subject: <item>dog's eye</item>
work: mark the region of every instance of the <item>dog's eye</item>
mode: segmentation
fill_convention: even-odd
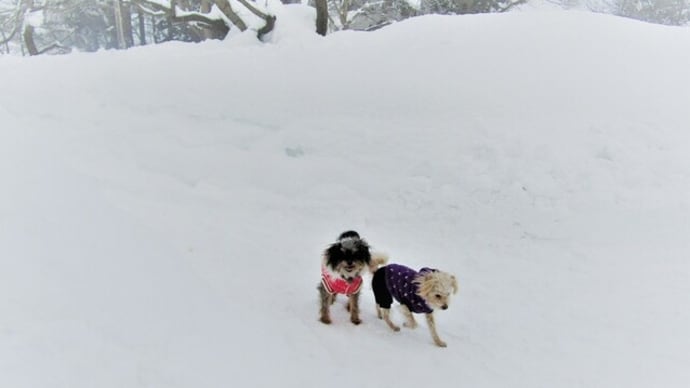
[[[441,295],[439,294],[435,294],[436,299],[441,299]]]

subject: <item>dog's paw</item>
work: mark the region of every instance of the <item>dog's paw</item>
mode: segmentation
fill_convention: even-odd
[[[440,341],[436,341],[435,344],[440,347],[444,347],[443,348],[447,347],[447,345],[444,341],[438,340]]]
[[[362,323],[362,320],[359,318],[351,318],[351,322],[356,325],[358,325]]]
[[[395,332],[399,332],[400,331],[400,327],[396,325],[391,322],[387,322],[388,326]]]
[[[330,318],[326,317],[321,317],[320,320],[322,323],[327,324],[331,324],[332,322]]]

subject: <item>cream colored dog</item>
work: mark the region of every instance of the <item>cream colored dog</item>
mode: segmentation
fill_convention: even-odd
[[[452,275],[435,269],[423,268],[418,272],[408,267],[397,264],[389,264],[378,269],[373,273],[372,286],[375,296],[377,307],[377,314],[379,318],[384,320],[392,330],[397,331],[401,329],[390,320],[389,314],[391,305],[394,299],[400,303],[406,319],[404,326],[411,328],[416,328],[417,324],[412,313],[425,313],[429,329],[435,344],[440,347],[447,347],[446,343],[440,339],[437,333],[433,313],[434,309],[446,310],[449,306],[451,294],[457,293],[458,289],[457,279]]]

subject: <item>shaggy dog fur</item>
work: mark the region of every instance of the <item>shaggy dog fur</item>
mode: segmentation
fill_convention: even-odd
[[[346,231],[339,236],[336,242],[330,245],[323,254],[322,269],[322,281],[318,286],[320,298],[320,321],[326,324],[331,324],[330,311],[330,305],[334,303],[337,293],[347,294],[348,300],[347,309],[349,310],[351,322],[357,325],[361,323],[359,316],[359,297],[362,280],[361,274],[364,269],[369,267],[371,260],[371,256],[367,242],[354,231]]]
[[[399,331],[400,327],[396,326],[390,319],[390,309],[393,299],[401,303],[401,309],[406,318],[405,327],[416,328],[417,324],[412,313],[424,313],[434,342],[438,347],[447,347],[446,343],[440,339],[437,333],[433,314],[433,310],[439,308],[443,310],[447,309],[450,301],[450,295],[457,293],[458,287],[457,280],[453,275],[434,269],[424,268],[418,272],[401,265],[391,264],[377,269],[373,274],[372,285],[377,305],[377,317],[385,321],[392,330]]]

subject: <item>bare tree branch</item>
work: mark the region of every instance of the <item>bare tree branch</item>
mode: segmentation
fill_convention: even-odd
[[[266,23],[262,28],[257,31],[257,37],[261,40],[264,35],[272,31],[275,25],[276,20],[275,16],[264,13],[259,10],[246,0],[236,0],[248,9],[255,15],[260,18],[264,20]]]
[[[228,0],[213,0],[216,5],[231,22],[242,31],[246,31],[247,27],[243,20],[235,13],[230,4]]]
[[[55,42],[50,45],[38,51],[38,53],[39,55],[47,52],[48,51],[55,49],[61,49],[70,51],[71,50],[70,48],[63,45],[58,42]]]
[[[218,32],[218,35],[225,36],[229,30],[229,28],[224,20],[219,18],[215,18],[205,14],[194,12],[184,12],[180,15],[177,11],[176,7],[166,7],[157,2],[146,0],[129,0],[143,12],[155,16],[168,16],[172,21],[184,23],[188,23],[192,22],[199,23],[206,26],[210,29]],[[242,29],[239,25],[238,28]]]
[[[505,6],[499,9],[498,12],[505,12],[509,10],[518,5],[524,4],[528,1],[526,0],[517,0],[513,2],[508,4]]]
[[[4,39],[0,40],[0,45],[4,45],[10,42],[15,36],[19,30],[19,26],[15,26],[13,30],[11,32],[9,36],[8,36],[3,32],[3,38]]]

